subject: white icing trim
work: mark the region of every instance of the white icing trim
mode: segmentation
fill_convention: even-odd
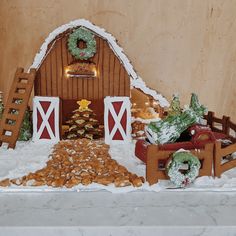
[[[148,124],[152,122],[156,122],[161,120],[161,118],[146,119],[144,119],[137,117],[139,118],[132,117],[131,123],[132,122],[133,123],[137,121],[138,122],[140,122],[144,124]]]
[[[47,50],[49,43],[53,41],[57,36],[67,30],[75,27],[82,26],[86,28],[91,30],[107,41],[110,47],[118,58],[125,68],[130,77],[131,82],[131,86],[132,86],[141,90],[145,93],[151,95],[155,100],[159,101],[161,107],[168,107],[169,103],[162,95],[158,93],[154,90],[147,87],[144,81],[138,76],[126,55],[125,55],[123,50],[117,43],[116,39],[111,34],[107,32],[102,28],[96,26],[87,20],[83,19],[79,19],[70,22],[57,28],[52,32],[51,32],[42,45],[39,51],[36,55],[32,64],[29,69],[34,68],[38,69],[46,55]]]

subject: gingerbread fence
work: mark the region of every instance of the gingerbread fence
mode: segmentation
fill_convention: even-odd
[[[213,131],[223,133],[228,136],[228,139],[232,142],[231,144],[224,147],[221,143],[222,142],[216,142],[215,146],[214,165],[214,174],[216,177],[220,177],[222,173],[226,171],[235,167],[236,167],[236,159],[232,158],[232,153],[236,153],[236,124],[231,121],[230,117],[224,116],[221,118],[216,118],[214,112],[208,112],[208,113],[205,117],[206,121],[207,119],[207,124],[210,126]],[[218,127],[221,126],[221,128]]]
[[[169,179],[168,175],[166,173],[166,167],[165,169],[166,164],[171,157],[171,155],[176,151],[163,151],[158,149],[158,145],[151,145],[149,146],[148,147],[147,154],[146,175],[146,179],[149,183],[151,185],[155,183],[160,179]],[[214,145],[215,144],[211,143],[210,144],[206,144],[204,149],[198,150],[190,150],[193,155],[197,156],[199,159],[201,163],[201,167],[200,169],[199,176],[212,176],[212,169],[214,149]]]
[[[224,116],[221,118],[219,118],[215,117],[215,113],[211,111],[209,111],[205,118],[207,122],[207,123],[214,132],[218,132],[226,134],[233,143],[235,143],[236,141],[236,124],[231,121],[230,118],[231,117]]]
[[[236,159],[233,158],[232,154],[236,152],[236,124],[231,121],[230,117],[224,116],[221,118],[215,117],[214,112],[209,111],[205,118],[207,123],[214,132],[219,132],[225,134],[231,142],[231,144],[223,144],[219,141],[214,143],[206,144],[204,149],[198,150],[190,150],[192,154],[197,156],[201,162],[201,166],[199,176],[211,176],[220,177],[222,173],[232,168],[236,167]],[[170,179],[166,173],[166,164],[171,157],[171,155],[176,151],[167,151],[159,150],[157,145],[149,145],[147,151],[146,177],[146,179],[150,185],[156,183],[160,179]]]
[[[220,177],[222,173],[235,167],[236,167],[236,159],[233,159],[231,156],[232,153],[236,152],[236,143],[230,145],[226,147],[222,147],[221,142],[216,142],[215,147],[214,166],[214,174],[216,177]]]

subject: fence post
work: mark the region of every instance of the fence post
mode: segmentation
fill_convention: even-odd
[[[222,129],[223,133],[227,135],[228,136],[230,132],[230,126],[229,125],[230,117],[224,116],[223,115],[222,124]]]
[[[215,142],[214,159],[214,176],[219,178],[221,175],[221,160],[222,156],[221,151],[221,142],[217,141],[218,142]]]
[[[206,117],[207,122],[207,126],[208,124],[212,130],[213,127],[213,122],[214,112],[210,111],[209,111]]]
[[[157,158],[158,150],[158,146],[156,145],[149,145],[147,150],[147,154],[146,171],[146,179],[149,184],[150,185],[154,184],[158,182],[158,178],[156,173],[157,171],[158,165]]]

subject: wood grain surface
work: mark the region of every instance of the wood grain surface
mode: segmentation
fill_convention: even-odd
[[[194,0],[152,0],[148,1],[144,0],[78,0],[59,1],[47,0],[36,1],[32,0],[16,0],[12,1],[2,0],[0,4],[0,47],[2,59],[0,65],[0,88],[4,93],[5,102],[17,67],[28,68],[32,63],[34,57],[47,36],[56,28],[75,19],[84,18],[105,29],[114,35],[128,56],[137,72],[149,86],[159,91],[170,99],[173,93],[179,92],[182,104],[188,104],[190,99],[190,93],[195,92],[199,94],[200,100],[211,110],[215,111],[218,116],[224,115],[229,116],[235,122],[236,114],[236,65],[236,46],[235,42],[236,34],[236,23],[235,18],[236,6],[235,1],[215,0],[198,1]],[[76,93],[69,93],[73,84],[58,80],[57,88],[63,96],[73,98]],[[92,93],[97,97],[101,96],[103,85],[99,80],[93,84],[96,91]],[[70,58],[63,58],[57,57],[57,62],[67,64]],[[114,74],[122,73],[116,66],[115,58]],[[60,52],[60,42],[56,46],[56,57]],[[41,85],[46,86],[50,92],[51,83]],[[112,56],[108,67],[112,70]],[[100,63],[103,58],[99,57],[96,63]],[[117,81],[110,80],[110,88],[112,83]],[[59,90],[62,83],[63,91]],[[63,71],[56,71],[60,75]]]

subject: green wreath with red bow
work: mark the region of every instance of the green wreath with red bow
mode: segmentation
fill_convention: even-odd
[[[185,187],[196,179],[199,174],[199,170],[201,166],[199,159],[191,153],[186,151],[182,151],[180,152],[175,152],[173,155],[172,159],[167,165],[167,174],[170,178],[171,182],[177,187]],[[184,163],[188,163],[189,168],[185,173],[181,173],[180,168],[181,170],[181,167]]]
[[[86,60],[92,57],[93,57],[96,52],[96,41],[92,32],[84,28],[81,27],[72,32],[69,37],[67,42],[68,48],[71,54],[77,59],[82,60]],[[86,43],[86,47],[84,48],[79,48],[78,45],[78,41],[80,41],[80,40],[85,42]]]

